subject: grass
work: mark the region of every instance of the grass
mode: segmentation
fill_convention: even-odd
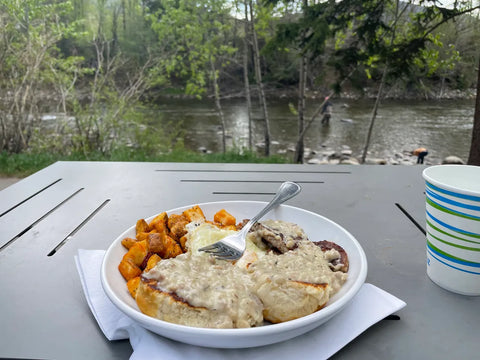
[[[288,163],[289,159],[276,155],[268,157],[260,156],[252,152],[241,152],[233,150],[222,153],[203,154],[183,149],[176,149],[168,153],[162,154],[150,154],[126,148],[120,148],[109,154],[103,154],[99,152],[94,152],[86,154],[80,153],[74,153],[66,155],[51,152],[10,154],[5,152],[0,153],[0,176],[9,177],[25,177],[38,171],[58,161],[125,161],[148,162],[187,162],[198,163],[202,162],[217,163]]]

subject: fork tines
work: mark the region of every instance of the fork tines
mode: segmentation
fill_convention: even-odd
[[[217,243],[206,246],[198,250],[203,251],[213,255],[217,258],[223,260],[233,260],[237,259],[241,257],[243,253],[231,247],[220,242],[217,242]]]

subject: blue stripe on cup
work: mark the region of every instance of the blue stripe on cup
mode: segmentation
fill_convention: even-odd
[[[427,216],[431,218],[431,219],[445,228],[454,231],[458,233],[467,235],[475,237],[480,237],[480,234],[475,233],[467,231],[464,230],[453,226],[446,223],[440,220],[434,216],[427,210],[426,211]]]
[[[480,211],[480,206],[477,206],[471,205],[456,201],[450,199],[437,194],[428,189],[428,186],[426,190],[427,195],[430,199],[435,198],[433,199],[439,200],[445,203],[470,210],[476,211]]]
[[[449,195],[457,197],[463,199],[480,202],[480,197],[471,195],[463,194],[452,191],[446,190],[438,187],[426,181],[426,185],[431,188],[438,192]]]

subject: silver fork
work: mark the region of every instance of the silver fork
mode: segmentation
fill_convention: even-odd
[[[218,241],[210,245],[200,248],[199,251],[203,251],[214,255],[216,258],[224,260],[235,260],[240,258],[244,253],[246,246],[246,236],[252,226],[271,210],[281,204],[295,196],[301,191],[301,187],[297,184],[293,182],[288,181],[281,184],[273,199],[256,215],[245,224],[241,230]]]

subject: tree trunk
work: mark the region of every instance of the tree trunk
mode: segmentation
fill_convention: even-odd
[[[297,107],[298,117],[298,139],[296,145],[294,157],[294,163],[303,163],[304,159],[304,135],[305,121],[304,117],[306,104],[305,103],[305,95],[307,75],[307,58],[303,54],[300,60],[299,79],[299,84],[298,103]],[[303,0],[303,12],[305,12],[307,8],[308,4],[308,0]],[[302,42],[305,37],[302,33]]]
[[[123,32],[123,36],[125,37],[127,36],[126,31],[127,33],[126,24],[126,7],[125,0],[122,0],[121,4],[122,12],[122,18]]]
[[[371,137],[378,109],[381,99],[384,87],[389,66],[389,62],[386,61],[384,69],[378,91],[372,114],[365,144],[363,152],[360,163],[364,165],[369,147],[370,145]],[[394,22],[395,24],[399,16],[399,0],[397,0],[395,10],[395,20]],[[391,42],[393,45],[396,31],[395,25],[394,25],[391,37]]]
[[[211,68],[212,74],[212,79],[213,83],[214,91],[215,104],[217,112],[221,121],[222,133],[222,148],[224,154],[226,151],[226,137],[225,128],[226,130],[225,120],[223,112],[220,101],[220,97],[218,84],[217,73],[214,63],[212,59],[210,59]]]
[[[479,61],[479,68],[477,69],[478,73],[477,78],[477,90],[475,107],[474,116],[474,120],[472,134],[472,138],[470,150],[468,159],[467,164],[480,166],[480,59]]]
[[[299,76],[299,84],[298,107],[298,133],[299,135],[295,150],[294,163],[303,163],[304,157],[304,131],[305,123],[304,125],[305,102],[305,94],[306,82],[307,66],[306,57],[302,56],[300,65]]]
[[[244,3],[245,18],[244,27],[245,34],[244,39],[243,71],[244,73],[244,78],[245,94],[248,116],[248,147],[251,152],[253,144],[252,127],[252,107],[250,89],[248,71],[248,56],[249,52],[248,39],[249,30],[248,15],[248,3],[246,0]]]
[[[256,32],[254,24],[253,4],[251,0],[249,1],[250,9],[251,29],[253,48],[254,62],[256,78],[259,94],[259,100],[262,107],[265,126],[265,155],[268,156],[270,155],[270,130],[268,113],[267,109],[267,105],[264,91],[262,79],[260,61],[260,54]]]
[[[363,152],[361,159],[361,164],[365,163],[366,157],[370,143],[374,125],[378,109],[378,107],[380,103],[387,72],[388,68],[388,64],[386,64],[383,72],[380,84],[378,90],[376,99],[372,113],[372,116],[370,122],[366,140]]]

